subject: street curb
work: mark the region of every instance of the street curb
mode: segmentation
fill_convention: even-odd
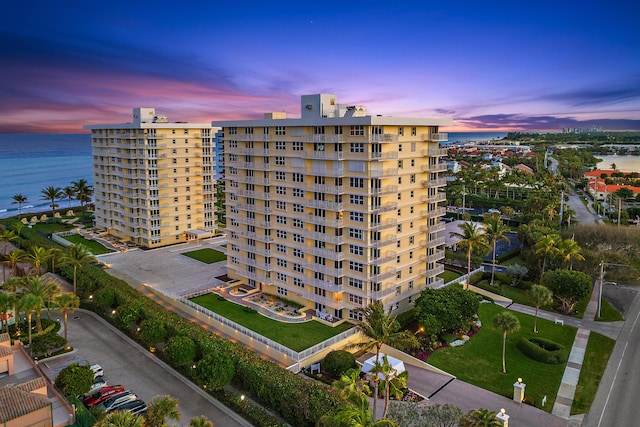
[[[141,353],[178,379],[183,383],[237,422],[242,425],[248,427],[253,427],[253,425],[216,399],[198,387],[163,361],[145,349],[136,342],[121,331],[112,325],[100,316],[89,310],[79,308],[74,311],[81,313],[90,315],[103,324],[108,327],[120,337],[130,344]]]

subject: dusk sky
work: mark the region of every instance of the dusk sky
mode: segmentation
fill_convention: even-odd
[[[561,131],[563,127],[602,127],[607,130],[640,130],[640,2],[636,1],[457,1],[190,1],[5,1],[0,32],[0,133],[83,133],[82,125],[130,122],[132,107],[154,107],[174,121],[205,122],[227,119],[261,118],[265,111],[286,111],[289,117],[300,117],[300,94],[335,93],[340,103],[366,105],[369,114],[421,117],[447,117],[455,119],[448,131],[505,131],[514,130]]]

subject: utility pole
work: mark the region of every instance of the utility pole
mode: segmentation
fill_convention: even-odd
[[[560,228],[562,227],[563,217],[564,198],[564,192],[562,189],[561,193],[560,204]]]
[[[602,294],[602,290],[604,277],[604,261],[602,260],[600,264],[600,274],[598,290],[598,297],[597,314],[597,318],[601,317]]]

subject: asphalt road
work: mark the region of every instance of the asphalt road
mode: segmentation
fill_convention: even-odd
[[[640,405],[638,405],[638,397],[640,393],[640,358],[636,356],[640,353],[640,293],[637,289],[627,288],[627,292],[633,290],[633,302],[625,316],[625,323],[616,343],[614,350],[606,369],[590,411],[582,423],[582,427],[635,426],[639,424],[640,416]]]
[[[183,414],[179,426],[187,426],[191,418],[204,415],[217,426],[241,427],[252,426],[191,383],[186,381],[160,360],[99,318],[88,312],[82,310],[78,310],[69,316],[68,334],[70,343],[75,349],[74,353],[40,363],[48,377],[54,376],[63,367],[72,362],[86,360],[93,364],[100,364],[104,370],[104,379],[111,385],[121,384],[127,389],[133,390],[138,397],[149,403],[158,395],[171,395],[179,400],[179,411]]]

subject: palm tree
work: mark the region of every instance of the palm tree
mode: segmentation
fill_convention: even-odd
[[[204,416],[195,417],[191,419],[188,425],[188,427],[214,427],[213,423],[203,415]]]
[[[49,281],[45,282],[39,278],[29,277],[23,277],[21,281],[21,289],[18,295],[33,295],[37,297],[40,302],[39,306],[35,308],[36,314],[36,325],[39,333],[43,330],[41,320],[41,312],[53,297],[60,292],[60,288],[54,283]]]
[[[543,236],[535,243],[534,247],[534,251],[536,255],[542,255],[543,259],[543,263],[541,273],[541,278],[545,271],[547,259],[549,255],[553,255],[557,253],[558,249],[557,249],[559,237],[557,234],[548,234]]]
[[[369,427],[399,427],[394,421],[386,419],[376,421],[370,408],[367,396],[362,393],[355,393],[350,395],[346,403],[340,406],[334,415],[326,415],[321,418],[318,425],[326,427],[335,426]]]
[[[26,294],[19,299],[17,305],[19,312],[25,312],[27,319],[27,324],[29,344],[29,349],[31,355],[32,353],[31,345],[32,343],[32,325],[31,327],[33,311],[36,310],[44,304],[41,297],[31,294]]]
[[[52,186],[49,186],[42,190],[41,191],[42,196],[41,199],[43,200],[47,200],[51,201],[52,215],[55,213],[55,209],[58,205],[55,203],[57,199],[63,198],[64,194],[61,188]]]
[[[16,298],[13,294],[5,292],[0,292],[0,331],[9,333],[8,320],[8,312],[15,308],[16,304]]]
[[[99,422],[94,425],[96,427],[145,427],[144,418],[141,416],[134,415],[129,412],[119,411],[113,411],[106,414]]]
[[[86,179],[81,179],[72,182],[72,184],[76,194],[76,200],[80,202],[84,210],[85,205],[91,201],[91,197],[93,193],[93,186],[89,185]]]
[[[32,263],[37,272],[38,276],[41,276],[42,272],[41,271],[42,264],[48,260],[50,256],[49,252],[45,248],[38,246],[31,246],[30,251],[28,257]]]
[[[391,309],[385,313],[384,306],[380,300],[374,301],[365,308],[358,309],[362,314],[362,320],[356,327],[365,339],[365,342],[352,345],[362,350],[369,351],[375,348],[376,359],[376,363],[380,363],[380,352],[383,345],[410,347],[418,347],[419,343],[416,337],[408,331],[399,331],[400,327],[396,319],[397,316],[391,316]],[[377,375],[374,378],[374,414],[376,413],[377,399],[377,394],[379,379]]]
[[[72,199],[76,196],[76,192],[75,187],[71,186],[67,186],[63,188],[62,192],[64,196],[68,199],[68,204],[70,208]]]
[[[580,254],[581,249],[577,242],[572,239],[565,239],[560,242],[558,246],[558,252],[562,258],[569,266],[571,271],[572,269],[573,260],[582,261],[586,258]]]
[[[17,269],[18,263],[24,261],[28,259],[28,255],[21,249],[15,249],[6,256],[7,260],[11,266],[13,278],[17,276]]]
[[[387,414],[389,401],[391,396],[398,400],[403,396],[403,390],[406,386],[408,375],[406,371],[399,373],[389,362],[387,356],[383,355],[383,362],[381,368],[381,373],[384,377],[385,402],[383,414],[383,418],[386,418]]]
[[[49,248],[48,250],[47,248],[48,257],[51,262],[51,272],[55,274],[55,262],[62,252],[59,248]]]
[[[503,331],[502,362],[502,372],[506,374],[506,361],[505,357],[506,353],[506,343],[507,333],[517,332],[520,329],[520,325],[518,317],[512,313],[507,311],[503,311],[493,316],[492,323],[494,328]]]
[[[497,413],[493,411],[484,408],[472,410],[461,418],[460,423],[460,427],[499,427],[503,426],[503,422],[497,418]]]
[[[492,266],[491,285],[493,285],[494,281],[496,261],[496,246],[498,239],[506,242],[510,242],[509,238],[505,235],[510,231],[510,228],[504,224],[499,216],[495,217],[490,217],[486,222],[485,233],[487,237],[492,243],[493,251],[492,262]]]
[[[334,381],[333,386],[336,389],[340,391],[340,395],[343,399],[347,399],[348,396],[353,393],[364,393],[368,395],[370,393],[370,389],[366,380],[361,377],[361,368],[356,369],[350,369],[341,375],[340,379]]]
[[[611,163],[610,167],[615,171],[617,170],[617,166],[616,163]]]
[[[178,409],[178,400],[168,395],[156,397],[153,402],[148,405],[148,409],[145,416],[147,420],[147,426],[152,427],[168,427],[167,418],[178,421],[182,417]]]
[[[538,333],[537,328],[537,319],[539,307],[549,304],[553,301],[553,294],[551,290],[542,285],[533,285],[527,292],[528,297],[535,307],[534,326],[533,331],[536,335]]]
[[[18,204],[19,208],[19,219],[21,219],[22,207],[22,205],[28,201],[27,197],[21,194],[17,194],[13,196],[13,200],[10,204]]]
[[[487,240],[487,236],[484,229],[480,226],[472,222],[465,222],[458,227],[462,230],[462,233],[456,232],[451,232],[450,237],[458,237],[462,239],[456,244],[461,248],[467,251],[467,278],[465,286],[467,290],[470,279],[471,267],[471,256],[474,251],[484,252],[490,249]]]
[[[81,244],[75,244],[70,246],[68,252],[63,256],[61,261],[62,265],[69,265],[73,266],[73,279],[74,293],[78,294],[77,293],[77,268],[82,265],[90,262],[95,261],[95,257],[91,254],[86,246]]]
[[[68,342],[67,337],[67,332],[68,328],[67,323],[68,317],[68,313],[73,313],[74,310],[80,306],[80,300],[78,296],[74,294],[70,293],[61,293],[54,298],[54,303],[63,314],[64,334],[65,342]]]
[[[7,254],[8,252],[8,246],[9,242],[17,240],[19,237],[14,231],[6,229],[2,229],[1,231],[0,229],[0,241],[4,242],[2,255],[3,254]]]

